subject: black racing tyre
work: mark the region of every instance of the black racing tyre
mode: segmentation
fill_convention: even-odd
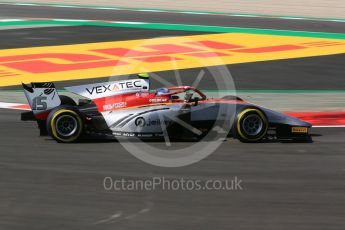
[[[242,142],[248,143],[259,142],[263,140],[266,137],[269,124],[265,114],[260,110],[256,108],[247,108],[240,112],[237,116],[235,130],[235,135],[237,139],[238,139]]]
[[[59,95],[59,97],[61,101],[61,105],[68,105],[75,106],[77,105],[75,101],[71,98],[67,96],[63,95]]]
[[[51,111],[48,117],[47,122],[47,126],[48,134],[59,143],[70,143],[78,141],[82,135],[84,130],[83,120],[80,113],[76,108],[72,106],[64,105],[65,106],[60,106]]]

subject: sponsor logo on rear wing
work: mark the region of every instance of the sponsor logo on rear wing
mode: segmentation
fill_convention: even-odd
[[[104,83],[84,85],[80,86],[66,87],[64,88],[68,91],[76,94],[93,100],[94,99],[102,98],[112,96],[130,93],[143,92],[147,92],[150,90],[149,85],[149,79],[134,79],[132,80],[127,80],[111,82],[104,82]]]

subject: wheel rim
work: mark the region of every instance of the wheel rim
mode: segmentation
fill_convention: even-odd
[[[243,131],[249,136],[255,136],[259,135],[262,131],[264,125],[263,124],[262,118],[257,114],[250,114],[244,118],[242,123]]]
[[[65,137],[69,137],[75,134],[77,130],[78,126],[78,122],[77,122],[76,118],[70,115],[62,115],[56,120],[56,124],[55,126],[57,131],[59,135]]]

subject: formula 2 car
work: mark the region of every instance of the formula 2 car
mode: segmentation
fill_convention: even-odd
[[[78,104],[68,96],[59,95],[53,83],[32,83],[28,85],[23,84],[25,93],[32,111],[22,113],[22,120],[32,120],[37,121],[41,135],[49,135],[57,141],[63,143],[71,143],[86,137],[136,137],[142,139],[162,139],[166,134],[172,139],[191,139],[197,141],[212,131],[217,121],[221,121],[218,125],[226,131],[228,135],[236,138],[243,142],[259,142],[269,137],[277,139],[308,139],[310,124],[295,118],[252,104],[234,96],[227,96],[220,99],[209,99],[198,89],[187,86],[180,86],[150,90],[150,80],[148,74],[140,74],[136,79],[68,87],[64,88],[68,91],[83,97]]]

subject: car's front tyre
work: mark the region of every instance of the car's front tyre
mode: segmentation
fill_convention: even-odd
[[[240,112],[237,116],[236,122],[235,133],[236,138],[240,140],[242,142],[248,143],[259,142],[261,141],[266,137],[269,124],[265,114],[260,110],[256,108],[247,108]]]
[[[75,142],[80,139],[83,133],[84,127],[82,118],[78,110],[71,106],[60,106],[51,111],[48,117],[47,122],[47,127],[49,135],[59,143],[70,143]]]

